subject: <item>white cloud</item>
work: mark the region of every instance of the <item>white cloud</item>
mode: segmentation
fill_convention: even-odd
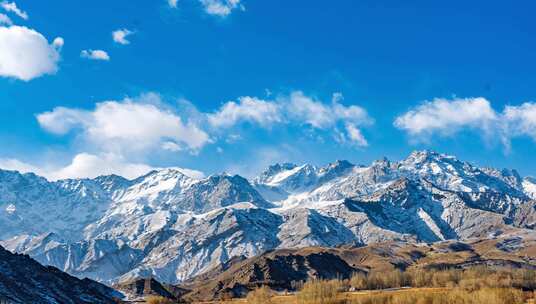
[[[90,50],[82,50],[80,56],[83,58],[85,58],[93,60],[98,60],[109,61],[110,59],[109,55],[105,51],[101,50],[94,50],[88,49]]]
[[[282,96],[274,100],[264,100],[254,97],[240,97],[237,102],[231,101],[227,102],[216,112],[207,115],[209,124],[216,129],[230,128],[244,121],[257,124],[264,128],[270,128],[278,124],[303,124],[308,125],[318,130],[333,130],[339,136],[336,130],[337,124],[342,124],[347,132],[346,139],[360,146],[366,146],[367,142],[357,126],[370,125],[373,121],[364,109],[355,105],[345,106],[338,102],[343,98],[341,94],[335,94],[331,103],[324,103],[306,95],[300,91],[296,91],[287,96]]]
[[[331,128],[339,121],[348,122],[361,125],[372,124],[372,120],[364,109],[358,106],[354,105],[346,107],[338,102],[341,98],[340,95],[336,95],[331,104],[326,104],[320,101],[304,95],[301,91],[292,92],[288,99],[286,112],[288,116],[297,121],[306,123],[316,128],[321,129]]]
[[[210,124],[215,127],[230,127],[241,121],[247,121],[259,124],[266,127],[282,120],[280,111],[280,107],[277,103],[262,100],[255,97],[240,97],[238,103],[231,101],[224,104],[219,111],[208,115],[208,119]]]
[[[127,29],[120,29],[113,32],[112,33],[112,37],[115,42],[123,45],[130,44],[130,41],[126,39],[126,37],[133,34],[134,32]]]
[[[145,101],[159,99],[156,94],[149,94],[134,100],[128,98],[122,101],[107,101],[96,104],[96,108],[92,111],[59,107],[49,112],[38,114],[37,119],[43,129],[56,134],[64,134],[74,129],[81,129],[84,140],[98,146],[105,151],[112,151],[116,153],[122,153],[130,151],[145,151],[150,149],[159,148],[166,142],[172,142],[185,148],[194,151],[201,148],[210,141],[209,136],[194,123],[182,121],[182,118],[169,110],[154,104],[149,103]],[[163,146],[170,148],[169,144]]]
[[[244,6],[240,4],[241,0],[199,0],[204,7],[205,10],[208,14],[223,17],[228,16],[233,10],[238,9],[244,10]]]
[[[415,140],[428,140],[432,135],[451,136],[468,129],[482,133],[486,139],[499,139],[505,147],[507,152],[510,148],[510,142],[513,137],[527,136],[536,141],[536,103],[527,102],[517,106],[507,105],[501,113],[493,109],[489,101],[483,97],[475,98],[455,99],[451,100],[443,99],[437,99],[423,104],[397,117],[393,124],[398,128],[407,132]]]
[[[16,159],[0,159],[0,168],[8,170],[15,170],[24,173],[33,173],[45,177],[50,180],[55,180],[71,178],[92,178],[103,175],[116,174],[128,178],[136,178],[154,169],[144,164],[132,163],[127,162],[123,159],[114,155],[97,155],[86,153],[81,153],[74,156],[70,163],[63,167],[41,167],[29,164]]]
[[[178,2],[178,0],[168,0],[168,5],[173,8],[177,8]]]
[[[347,123],[345,127],[348,135],[348,139],[352,142],[361,147],[366,147],[368,146],[368,142],[365,138],[360,130],[354,125],[350,123]]]
[[[22,173],[34,173],[42,176],[43,170],[35,166],[29,164],[16,159],[10,158],[0,158],[0,168],[6,170],[18,171]]]
[[[60,49],[63,47],[64,43],[64,39],[62,37],[58,37],[54,39],[52,44],[55,48]]]
[[[0,5],[5,11],[14,13],[15,14],[21,18],[27,20],[28,18],[28,14],[18,8],[15,2],[12,2],[4,1],[0,3]]]
[[[129,179],[133,179],[144,175],[153,170],[162,169],[157,167],[153,167],[142,163],[129,162],[120,156],[112,154],[101,154],[99,155],[87,153],[80,153],[75,155],[71,161],[66,166],[48,167],[41,167],[24,162],[17,159],[9,158],[0,158],[0,168],[6,170],[11,170],[18,171],[22,173],[34,173],[53,181],[58,180],[72,178],[94,178],[99,176],[115,174]],[[200,171],[191,169],[176,167],[171,167],[192,178],[199,179],[206,177],[204,173]]]
[[[0,66],[0,76],[15,78],[26,81],[39,77],[45,74],[52,74],[56,73],[58,69],[57,65],[60,59],[60,47],[58,44],[59,39],[63,42],[61,38],[56,38],[52,44],[49,44],[46,38],[35,30],[20,26],[0,27]]]
[[[73,109],[62,107],[56,107],[53,111],[41,113],[36,116],[41,127],[52,133],[59,135],[65,134],[77,127],[81,127],[90,125],[92,121],[91,112],[78,109]]]
[[[70,164],[65,167],[61,168],[56,171],[49,172],[45,172],[45,176],[53,180],[69,178],[93,178],[102,175],[116,174],[128,178],[135,178],[147,173],[154,168],[144,164],[130,163],[125,161],[120,157],[112,155],[99,156],[87,153],[80,153],[75,156]]]
[[[245,122],[264,128],[269,128],[294,124],[299,130],[304,123],[311,126],[310,132],[317,130],[324,130],[336,136],[341,128],[345,143],[365,147],[368,143],[359,128],[372,122],[363,108],[355,106],[345,106],[338,102],[342,98],[334,98],[331,103],[325,103],[306,96],[301,92],[295,92],[287,96],[283,96],[274,100],[264,100],[254,97],[240,97],[237,102],[231,101],[226,103],[215,113],[201,113],[191,103],[179,102],[176,107],[163,103],[158,94],[149,93],[133,99],[127,98],[120,101],[105,101],[98,103],[91,109],[57,107],[48,112],[40,113],[36,117],[41,127],[48,132],[59,135],[74,134],[77,142],[76,146],[79,152],[67,166],[44,170],[27,165],[26,170],[34,171],[53,179],[71,177],[94,176],[113,173],[132,177],[152,168],[140,161],[159,151],[175,152],[184,151],[195,154],[208,144],[214,142],[210,135],[218,136],[228,144],[232,144],[241,138],[241,134],[235,132],[234,127]],[[12,161],[11,167],[25,168],[25,164]],[[307,108],[302,112],[296,110],[299,105]],[[217,146],[216,151],[221,154],[224,150]],[[328,117],[321,117],[317,114],[322,113]]]
[[[503,115],[505,121],[506,127],[503,128],[507,130],[509,136],[514,136],[525,135],[530,137],[536,142],[536,103],[528,102],[518,106],[506,106]]]
[[[432,101],[426,102],[412,110],[396,118],[394,125],[398,128],[404,130],[414,136],[422,136],[426,137],[432,134],[437,133],[444,135],[452,135],[464,128],[471,128],[481,130],[488,132],[495,125],[497,118],[497,114],[492,108],[489,101],[484,98],[475,98],[455,99],[451,100],[438,98]]]
[[[176,143],[171,141],[163,142],[161,146],[163,150],[165,150],[173,152],[178,152],[184,150],[184,148],[180,145]]]
[[[5,25],[12,25],[13,23],[12,21],[7,15],[0,13],[0,25],[4,24]]]
[[[35,115],[42,129],[54,134],[64,135],[70,132],[74,133],[79,141],[78,147],[83,150],[95,152],[82,152],[76,155],[69,165],[43,169],[14,160],[0,162],[0,167],[17,169],[23,171],[32,171],[51,179],[57,179],[77,177],[92,177],[114,173],[130,178],[138,176],[154,168],[136,160],[144,159],[154,151],[163,150],[172,152],[186,150],[194,153],[210,141],[209,136],[195,124],[189,121],[185,121],[162,102],[159,95],[153,93],[149,93],[134,99],[127,98],[121,101],[105,101],[96,104],[94,109],[87,110],[74,108],[58,107],[50,111]],[[185,174],[196,177],[203,176],[201,172],[193,170],[183,169]]]

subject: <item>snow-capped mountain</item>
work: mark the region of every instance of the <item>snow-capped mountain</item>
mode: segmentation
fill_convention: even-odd
[[[74,275],[109,282],[152,276],[162,282],[175,283],[188,279],[236,256],[250,257],[271,249],[313,246],[337,246],[343,244],[367,244],[390,240],[413,242],[432,242],[450,239],[489,238],[502,234],[533,234],[536,224],[536,182],[530,178],[523,178],[515,171],[476,167],[455,157],[428,151],[416,151],[402,161],[395,162],[383,159],[366,166],[352,164],[346,161],[338,161],[321,168],[311,165],[275,164],[250,181],[242,177],[223,174],[200,179],[192,178],[175,169],[161,169],[132,180],[113,175],[89,179],[74,179],[51,182],[39,176],[11,171],[0,171],[0,244],[12,251],[27,253],[42,263],[55,266]]]

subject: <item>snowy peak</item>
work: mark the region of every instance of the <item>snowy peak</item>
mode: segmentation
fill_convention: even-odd
[[[485,191],[506,192],[515,196],[524,196],[523,192],[521,188],[521,178],[515,170],[500,170],[485,168],[479,168],[467,162],[460,161],[456,157],[431,151],[415,151],[407,158],[398,163],[398,169],[403,175],[415,178],[422,178],[427,180],[440,188],[454,191],[469,192],[477,193]]]
[[[335,178],[340,177],[348,173],[351,169],[356,166],[345,160],[338,160],[335,162],[330,164],[325,167],[319,169],[317,174],[320,183],[326,182]]]
[[[318,178],[318,169],[314,166],[307,164],[301,166],[297,166],[293,164],[278,164],[270,167],[262,173],[259,177],[254,179],[254,183],[260,185],[264,185],[269,187],[278,188],[288,193],[295,193],[305,191],[316,185]]]
[[[202,213],[219,208],[224,207],[241,202],[248,202],[258,207],[266,208],[271,206],[251,185],[247,179],[237,175],[232,176],[226,175],[213,175],[209,177],[192,184],[184,194],[181,204],[184,210],[189,210]]]
[[[268,184],[272,182],[275,178],[276,176],[294,169],[299,166],[295,165],[297,164],[287,163],[277,163],[273,165],[271,165],[261,173],[258,177],[254,179],[255,182],[261,184]]]
[[[536,179],[535,179],[531,177],[526,177],[522,182],[522,186],[526,194],[533,199],[535,199],[536,201]]]
[[[100,176],[94,179],[94,180],[97,184],[101,185],[102,189],[106,191],[108,193],[112,193],[118,190],[127,188],[132,185],[133,182],[123,177],[117,175],[111,174],[113,175]]]

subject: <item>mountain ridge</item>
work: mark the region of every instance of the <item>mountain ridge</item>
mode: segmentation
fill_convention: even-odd
[[[239,256],[251,257],[275,249],[316,246],[333,247],[345,244],[364,245],[387,241],[398,241],[416,243],[477,238],[491,238],[507,233],[532,234],[536,225],[536,184],[533,179],[521,176],[514,170],[477,167],[451,156],[431,151],[415,151],[402,161],[378,160],[368,166],[356,165],[342,159],[321,167],[286,163],[272,165],[255,178],[248,180],[238,175],[216,174],[203,178],[193,178],[174,168],[156,170],[131,180],[115,175],[102,176],[92,179],[70,179],[51,182],[36,175],[0,170],[0,244],[12,251],[29,254],[43,264],[54,266],[76,276],[86,276],[105,283],[150,276],[166,283],[179,283]]]

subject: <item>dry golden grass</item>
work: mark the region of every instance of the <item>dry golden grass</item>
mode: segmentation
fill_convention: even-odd
[[[305,283],[299,292],[291,296],[273,296],[267,288],[256,289],[245,299],[218,303],[279,304],[518,304],[531,303],[528,298],[533,298],[533,294],[524,294],[520,289],[531,290],[536,289],[536,271],[517,269],[494,269],[483,267],[476,267],[468,269],[432,270],[414,269],[410,271],[402,272],[397,270],[356,274],[350,280],[313,280]],[[390,288],[395,290],[384,290]]]
[[[338,295],[342,290],[342,282],[339,280],[322,281],[320,280],[314,280],[305,283],[303,287],[297,295],[296,300],[298,304],[334,304],[339,303],[338,299]]]
[[[272,304],[272,299],[273,295],[271,290],[268,287],[264,286],[251,291],[247,296],[246,301],[249,304]]]
[[[149,304],[172,304],[175,302],[171,300],[164,297],[156,296],[150,296],[146,299],[146,303]]]
[[[483,289],[476,291],[469,291],[457,288],[453,289],[435,288],[415,288],[417,289],[400,290],[396,291],[350,292],[337,294],[336,298],[326,299],[326,302],[299,302],[296,296],[274,296],[269,303],[276,304],[318,303],[343,304],[526,304],[530,304],[535,303],[519,290],[515,289]],[[235,304],[244,303],[250,304],[244,299],[236,299],[236,300],[224,302],[214,302],[214,304]]]

